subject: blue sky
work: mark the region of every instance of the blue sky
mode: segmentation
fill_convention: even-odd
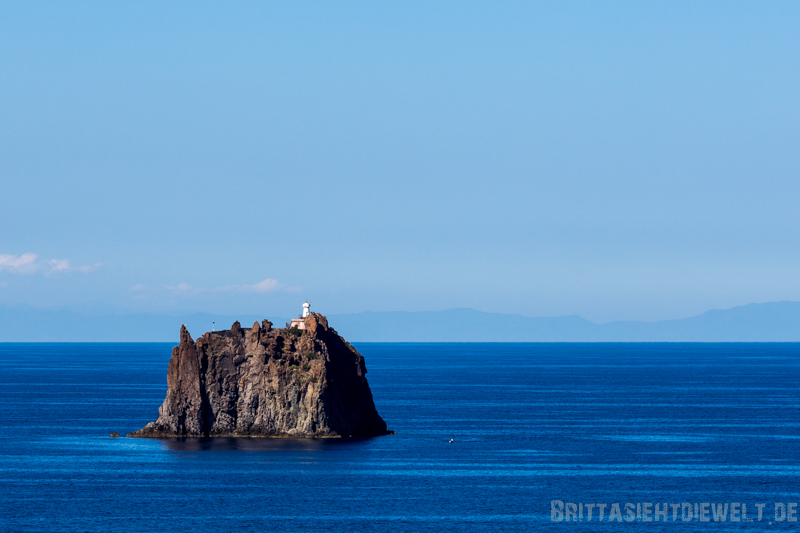
[[[259,313],[288,317],[308,297],[316,309],[330,313],[463,307],[536,316],[579,314],[592,320],[672,318],[752,302],[800,299],[798,212],[800,153],[800,4],[793,2],[476,2],[216,3],[4,2],[0,7],[0,303],[104,311]]]

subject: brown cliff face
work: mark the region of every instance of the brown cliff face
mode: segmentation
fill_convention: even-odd
[[[251,329],[242,329],[237,321],[228,331],[209,332],[194,342],[185,327],[181,329],[179,346],[173,349],[167,376],[168,390],[157,419],[128,437],[187,437],[220,436],[277,437],[330,437],[371,436],[387,434],[386,424],[376,411],[366,376],[364,357],[329,327],[324,316],[312,313],[305,321],[305,331],[273,329],[270,322],[255,323]]]

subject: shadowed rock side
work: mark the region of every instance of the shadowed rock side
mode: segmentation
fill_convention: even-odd
[[[371,436],[387,434],[387,426],[376,410],[367,380],[364,357],[328,326],[325,316],[313,313],[305,319],[305,330],[272,328],[272,323],[266,320],[250,329],[242,329],[237,321],[229,331],[208,332],[194,342],[185,327],[181,329],[179,346],[173,348],[167,376],[168,390],[157,419],[128,437],[240,436],[263,437],[328,437]]]

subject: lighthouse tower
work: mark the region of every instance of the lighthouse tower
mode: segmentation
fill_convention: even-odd
[[[306,329],[305,328],[305,321],[304,319],[310,315],[310,305],[307,300],[303,305],[303,309],[301,317],[292,319],[287,325],[287,328],[294,328],[302,330]]]

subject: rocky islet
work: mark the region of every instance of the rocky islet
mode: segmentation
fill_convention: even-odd
[[[167,376],[168,390],[157,419],[128,437],[363,437],[389,434],[386,423],[377,412],[366,377],[367,370],[363,356],[328,325],[327,317],[312,312],[303,321],[304,328],[275,328],[267,319],[245,330],[236,321],[230,330],[208,332],[194,341],[184,325],[180,330],[180,344],[173,349]]]

